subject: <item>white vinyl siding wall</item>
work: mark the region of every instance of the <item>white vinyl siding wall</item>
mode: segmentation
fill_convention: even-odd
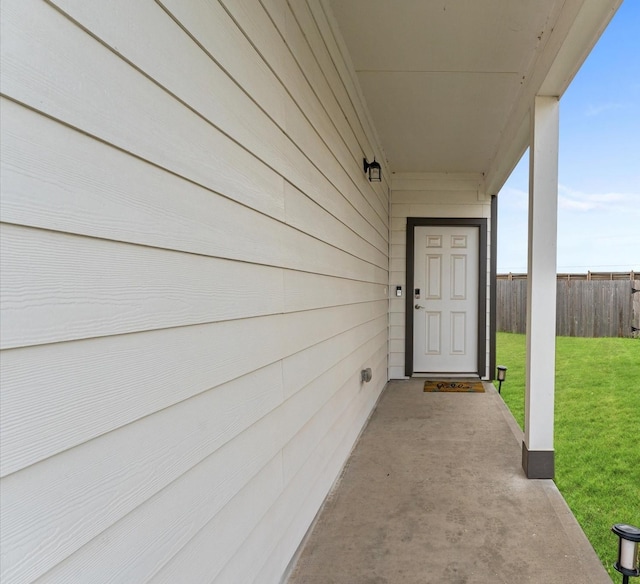
[[[2,399],[1,534],[3,584],[34,582],[208,582],[223,583],[278,582],[335,479],[388,378],[388,185],[368,183],[362,170],[362,156],[384,158],[355,85],[344,47],[321,0],[109,0],[2,0]],[[373,382],[361,384],[360,370],[371,366]]]
[[[405,308],[406,294],[413,292],[406,289],[406,235],[407,217],[442,218],[487,218],[487,298],[486,339],[487,355],[486,359],[488,376],[489,358],[489,335],[490,317],[489,313],[490,283],[491,199],[484,194],[482,176],[466,173],[454,174],[418,174],[401,173],[394,175],[391,188],[391,207],[389,285],[393,295],[397,286],[403,286],[403,298],[392,297],[390,301],[389,330],[389,379],[405,379]]]

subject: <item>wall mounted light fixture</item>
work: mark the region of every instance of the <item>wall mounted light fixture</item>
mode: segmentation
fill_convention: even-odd
[[[364,173],[368,174],[368,178],[370,182],[381,182],[382,179],[381,174],[381,168],[380,164],[376,161],[374,156],[374,159],[370,164],[365,157],[363,160]]]

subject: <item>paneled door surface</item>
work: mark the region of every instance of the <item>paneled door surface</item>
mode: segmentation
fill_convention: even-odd
[[[477,347],[479,267],[479,231],[478,227],[458,226],[416,226],[414,242],[414,289],[407,292],[413,293],[414,329],[414,373],[449,373],[456,374],[477,372]]]

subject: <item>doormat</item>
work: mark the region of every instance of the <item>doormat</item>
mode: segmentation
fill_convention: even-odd
[[[432,380],[426,380],[424,386],[424,392],[456,392],[477,393],[481,393],[485,392],[482,382],[478,381],[454,381]]]

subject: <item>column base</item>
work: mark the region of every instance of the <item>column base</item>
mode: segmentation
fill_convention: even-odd
[[[529,451],[524,441],[522,444],[522,466],[527,478],[532,479],[554,479],[554,451],[537,451],[535,450]]]

